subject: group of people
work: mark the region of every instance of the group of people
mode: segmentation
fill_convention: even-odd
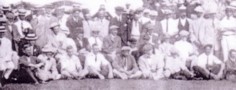
[[[116,78],[125,79],[151,79],[155,80],[166,79],[195,80],[211,80],[209,79],[220,80],[224,79],[231,80],[236,80],[236,1],[232,1],[226,4],[216,4],[225,6],[224,12],[220,12],[204,8],[205,4],[194,2],[186,2],[174,5],[166,3],[165,1],[155,3],[155,8],[142,7],[135,10],[130,9],[131,4],[126,4],[126,7],[118,6],[115,9],[116,16],[112,16],[106,9],[103,4],[95,15],[89,14],[89,9],[81,8],[80,4],[75,4],[72,11],[67,12],[62,8],[51,9],[47,8],[40,8],[29,10],[20,7],[15,9],[9,6],[2,6],[0,16],[0,67],[1,83],[9,82],[24,81],[29,80],[34,83],[44,83],[51,80],[66,79],[81,79],[88,78],[111,79]]]

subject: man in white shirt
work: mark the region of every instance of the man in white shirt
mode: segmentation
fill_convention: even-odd
[[[31,24],[27,21],[25,19],[26,10],[22,9],[20,9],[19,12],[19,18],[17,22],[15,22],[16,27],[17,25],[17,30],[19,34],[21,39],[23,39],[25,36],[27,32],[26,30],[27,28],[32,29],[32,28]]]
[[[150,44],[146,44],[142,49],[144,53],[139,59],[138,62],[139,67],[142,73],[142,78],[146,79],[150,79],[157,80],[164,78],[164,72],[163,74],[164,66],[164,56],[152,53],[154,52],[154,47]]]
[[[181,39],[180,40],[175,42],[174,44],[174,48],[176,48],[176,50],[177,50],[180,57],[188,68],[192,67],[191,66],[192,61],[196,59],[197,52],[195,47],[190,43],[187,41],[188,35],[189,37],[189,32],[188,32],[184,30],[182,31],[180,31],[179,35]]]
[[[97,44],[95,44],[91,47],[93,48],[92,51],[85,56],[86,57],[85,61],[85,65],[84,70],[85,70],[84,75],[93,76],[97,76],[100,78],[98,79],[113,78],[113,73],[111,64],[107,61],[103,54],[101,53],[99,48]]]
[[[213,79],[218,80],[222,78],[223,77],[224,63],[215,56],[213,55],[212,50],[213,46],[211,45],[206,45],[205,48],[205,52],[199,56],[198,57],[197,62],[196,60],[194,64],[193,65],[193,69],[196,75],[196,77],[198,77],[209,80],[209,79]]]
[[[83,73],[81,72],[83,72],[83,68],[82,67],[81,62],[78,56],[74,54],[73,49],[73,47],[72,46],[68,46],[66,50],[67,52],[67,54],[62,54],[64,55],[60,58],[59,62],[61,67],[61,74],[63,78],[69,78],[78,79],[84,77]]]
[[[10,40],[8,38],[4,37],[4,32],[5,34],[6,30],[4,26],[0,26],[0,66],[1,78],[8,79],[11,73],[14,69],[18,69],[17,68],[19,57],[16,52],[15,53],[12,49],[12,44]]]
[[[226,16],[220,21],[220,29],[221,43],[224,60],[224,62],[228,60],[228,54],[231,49],[236,49],[236,34],[235,36],[236,32],[235,34],[236,28],[235,30],[236,26],[234,23],[236,23],[236,19],[232,16],[232,10],[233,9],[227,8],[225,12]]]
[[[100,31],[98,30],[92,30],[92,36],[88,38],[88,40],[90,48],[93,46],[91,45],[97,44],[100,50],[102,50],[103,42],[102,38],[99,36]]]
[[[161,23],[163,30],[162,28],[163,32],[163,33],[166,37],[167,35],[172,36],[176,36],[174,35],[178,34],[179,30],[178,29],[178,20],[177,20],[172,17],[173,15],[173,11],[169,10],[167,10],[164,12],[166,16],[165,19],[162,20]]]

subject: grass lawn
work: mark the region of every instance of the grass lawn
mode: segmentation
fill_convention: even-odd
[[[166,80],[161,80],[157,81],[151,80],[120,80],[118,79],[108,80],[88,79],[83,79],[85,80],[64,80],[52,81],[48,83],[44,84],[35,85],[31,84],[8,84],[1,89],[6,90],[236,90],[236,82],[226,81],[194,81]]]

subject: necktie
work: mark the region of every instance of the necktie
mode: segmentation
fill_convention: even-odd
[[[24,30],[23,26],[23,22],[21,22],[21,28],[22,32],[24,31],[23,28]]]
[[[95,44],[98,44],[97,37],[95,37]]]
[[[97,55],[95,53],[95,62],[97,62]]]
[[[166,31],[168,34],[168,18],[166,21]]]

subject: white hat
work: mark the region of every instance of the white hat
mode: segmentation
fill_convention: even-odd
[[[232,9],[236,9],[236,1],[232,1],[232,3],[231,1],[229,6],[226,6],[226,8]]]
[[[183,30],[179,32],[179,35],[182,36],[188,36],[189,34],[189,32],[185,30]]]
[[[28,33],[25,38],[27,40],[34,40],[38,39],[37,35],[34,33]]]
[[[111,30],[120,28],[118,26],[114,25],[113,25],[108,28]]]
[[[183,5],[182,4],[179,8],[179,10],[186,10],[187,8]]]
[[[173,13],[173,11],[169,9],[166,9],[164,10],[163,11],[164,14],[169,14]]]
[[[50,25],[50,29],[51,29],[57,26],[59,26],[61,25],[57,22],[55,22]]]
[[[204,10],[201,6],[198,6],[193,10],[197,12],[202,12],[203,14]]]
[[[124,50],[130,50],[132,49],[128,46],[124,46],[120,49],[123,51]]]
[[[54,52],[52,53],[56,52],[56,49],[52,47],[48,44],[46,45],[42,48],[42,52]]]
[[[154,16],[158,16],[158,12],[153,10],[150,12],[150,15]]]
[[[0,33],[3,33],[7,31],[5,27],[6,26],[0,26]]]

